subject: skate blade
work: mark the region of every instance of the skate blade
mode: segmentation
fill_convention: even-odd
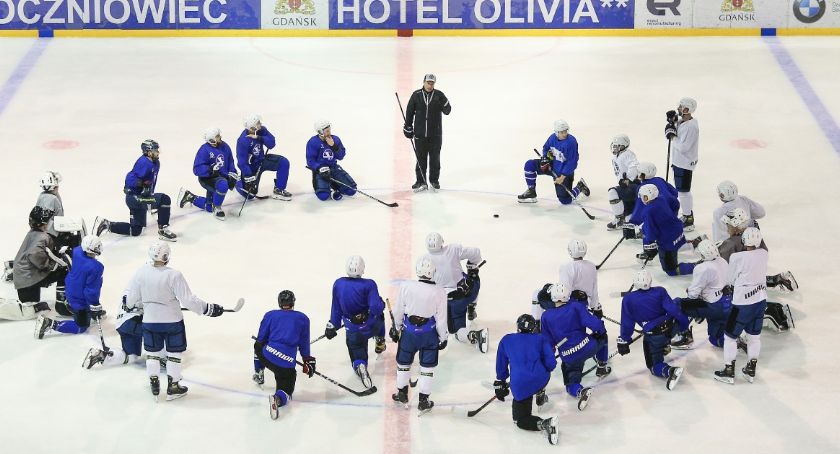
[[[689,344],[691,345],[683,345],[681,346],[671,345],[671,348],[674,350],[689,350],[693,349],[693,344]]]
[[[749,383],[753,383],[755,378],[747,374],[742,372],[742,374],[741,374],[744,379],[745,380]]]
[[[683,231],[686,232],[691,232],[695,230],[695,226],[691,225],[693,226],[684,226]]]
[[[431,409],[419,410],[417,416],[420,417],[421,417],[426,414],[430,412],[433,409],[429,408]]]
[[[584,394],[581,397],[578,402],[578,411],[582,411],[586,409],[588,405],[588,401],[591,396],[593,390],[589,389],[585,391],[584,390]]]
[[[518,199],[518,203],[526,204],[533,203],[537,203],[537,199]]]
[[[715,380],[723,383],[730,384],[734,385],[735,381],[734,378],[728,377],[721,377],[715,376],[714,378]]]
[[[272,420],[274,420],[278,419],[279,415],[279,408],[276,404],[274,398],[273,400],[273,396],[269,396],[270,410],[270,416]]]
[[[186,394],[187,393],[183,393],[181,394],[167,395],[166,399],[167,401],[171,401],[176,400],[185,396]]]

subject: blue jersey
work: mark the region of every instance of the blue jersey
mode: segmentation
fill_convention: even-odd
[[[667,320],[675,319],[679,325],[681,331],[688,329],[689,319],[683,314],[663,287],[651,287],[650,289],[633,291],[624,296],[622,300],[622,309],[620,333],[621,340],[630,341],[636,323],[642,327],[643,331],[648,332]]]
[[[125,192],[138,195],[143,191],[144,187],[151,187],[151,191],[154,192],[160,165],[159,161],[155,161],[146,156],[141,156],[135,163],[131,171],[128,172],[125,179]]]
[[[221,142],[218,147],[214,147],[208,143],[204,143],[198,150],[194,161],[193,170],[194,175],[200,178],[207,178],[213,176],[220,175],[226,177],[230,173],[235,171],[232,153],[230,148],[225,142]]]
[[[264,345],[263,352],[266,359],[281,367],[288,368],[295,368],[295,359],[299,350],[302,357],[310,356],[310,320],[304,313],[292,310],[277,310],[268,311],[261,322],[256,340]]]
[[[67,300],[74,310],[85,310],[91,305],[99,305],[100,295],[103,279],[104,265],[100,262],[84,253],[81,247],[75,247],[72,254],[73,258],[72,266],[65,280],[66,287],[65,292]]]
[[[552,169],[557,176],[562,175],[569,176],[574,172],[578,164],[579,155],[578,152],[578,144],[576,138],[570,134],[563,140],[557,138],[556,134],[552,134],[546,141],[542,150],[544,156],[549,156],[552,160]],[[553,149],[557,151],[550,151]]]
[[[603,321],[599,319],[588,311],[585,303],[580,305],[578,300],[570,300],[569,302],[558,307],[545,311],[542,316],[540,325],[542,334],[552,346],[557,346],[562,361],[569,363],[576,362],[592,355],[590,349],[583,348],[592,341],[585,329],[589,328],[592,332],[607,333]]]
[[[374,280],[362,278],[343,277],[336,280],[333,286],[330,322],[336,328],[343,324],[347,330],[353,332],[363,330],[382,314],[385,307]],[[349,319],[360,314],[369,314],[364,323],[354,323]]]
[[[331,147],[316,134],[307,142],[306,149],[306,156],[307,166],[311,169],[315,171],[322,167],[328,167],[333,168],[338,164],[337,161],[342,159],[346,156],[346,151],[341,141],[338,136],[332,135],[335,144]]]
[[[658,197],[648,203],[644,210],[644,215],[642,228],[643,238],[643,243],[647,245],[656,242],[660,250],[669,251],[677,251],[685,242],[683,231],[684,225],[668,204],[668,200],[662,197]]]
[[[678,193],[675,187],[660,177],[654,177],[650,179],[640,181],[639,185],[652,184],[657,187],[659,194],[658,198],[665,198],[676,216],[679,210],[680,206],[677,194]],[[628,221],[635,224],[641,224],[644,219],[644,211],[646,207],[637,195],[637,200],[634,206],[634,209]]]
[[[504,336],[498,344],[496,363],[496,378],[503,381],[510,377],[510,387],[514,400],[521,400],[531,396],[546,386],[550,378],[550,374],[558,365],[553,353],[553,349],[544,336],[534,333],[512,333]]]
[[[251,176],[257,173],[266,154],[265,149],[269,150],[274,148],[276,144],[275,137],[271,134],[267,128],[263,126],[260,130],[256,132],[257,140],[247,136],[251,132],[247,129],[243,130],[236,143],[236,151],[237,163],[242,176]]]

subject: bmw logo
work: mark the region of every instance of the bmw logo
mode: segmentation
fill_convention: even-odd
[[[796,18],[802,23],[811,24],[816,22],[822,18],[826,10],[825,0],[795,0],[793,3],[793,12]]]

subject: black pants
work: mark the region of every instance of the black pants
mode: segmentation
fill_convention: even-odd
[[[49,287],[53,283],[57,283],[57,294],[60,290],[63,298],[64,287],[67,270],[64,268],[58,268],[36,284],[28,287],[17,289],[18,299],[22,302],[41,302],[40,293],[41,288]]]
[[[290,398],[294,392],[296,381],[296,370],[293,368],[288,368],[280,367],[265,358],[262,352],[262,349],[255,349],[255,352],[262,364],[274,374],[276,385],[276,390],[283,390]]]
[[[440,172],[440,154],[442,143],[442,136],[436,136],[425,138],[416,137],[415,141],[417,164],[415,169],[417,182],[438,183]],[[428,182],[425,177],[427,170],[427,160],[428,162]]]
[[[520,429],[532,431],[539,431],[538,423],[543,420],[536,416],[532,415],[533,395],[518,401],[513,399],[512,406],[513,420]]]

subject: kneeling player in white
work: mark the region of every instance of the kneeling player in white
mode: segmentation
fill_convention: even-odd
[[[629,149],[630,143],[629,137],[623,133],[612,138],[610,146],[613,155],[612,166],[618,185],[610,188],[608,194],[611,209],[616,219],[607,225],[607,230],[619,230],[627,217],[632,213],[636,203],[636,195],[640,186],[636,180],[638,173],[638,161],[634,152]]]
[[[763,206],[745,196],[739,195],[737,186],[732,181],[723,181],[717,187],[718,195],[723,204],[714,210],[713,217],[713,241],[717,243],[725,240],[730,236],[728,230],[727,224],[723,221],[723,217],[729,212],[736,208],[741,209],[750,217],[749,227],[757,227],[756,219],[760,219],[764,217],[766,212]]]
[[[432,280],[436,273],[435,265],[429,256],[424,256],[416,262],[416,274],[420,281],[403,281],[399,289],[398,300],[393,312],[395,325],[388,331],[393,342],[398,342],[397,361],[396,393],[392,395],[392,399],[407,406],[409,401],[408,394],[408,386],[410,379],[410,370],[415,354],[419,354],[420,369],[418,409],[421,415],[431,410],[434,405],[433,401],[429,400],[434,370],[438,363],[438,352],[447,346],[448,331],[443,321],[447,316],[447,302],[446,291]]]
[[[129,308],[126,306],[127,290],[122,299],[121,307],[116,319],[116,328],[121,340],[121,349],[115,350],[108,348],[104,350],[91,347],[83,362],[83,367],[90,370],[95,364],[112,365],[122,365],[136,362],[141,360],[143,335],[142,325],[143,319],[143,306]]]

